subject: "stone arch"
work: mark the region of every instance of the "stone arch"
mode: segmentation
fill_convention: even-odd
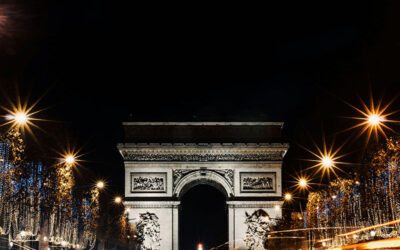
[[[226,198],[233,196],[233,188],[224,177],[215,172],[208,170],[199,170],[188,174],[181,179],[177,184],[173,191],[173,195],[179,198],[191,188],[197,185],[204,184],[210,185],[218,189],[224,194]]]

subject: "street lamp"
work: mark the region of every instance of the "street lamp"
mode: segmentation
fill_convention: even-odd
[[[290,193],[286,193],[284,196],[284,199],[287,201],[291,201],[292,199],[292,195]]]
[[[114,201],[116,204],[120,204],[122,202],[122,198],[120,196],[116,196],[114,200]]]
[[[321,166],[325,168],[330,168],[334,166],[334,161],[331,156],[325,155],[327,156],[323,156],[321,160]]]
[[[99,189],[100,189],[104,188],[105,184],[103,181],[99,181],[96,183],[96,187]]]
[[[74,155],[68,154],[70,155],[66,155],[64,160],[66,164],[67,163],[69,165],[73,165],[76,161],[76,159]]]
[[[368,119],[368,121],[369,125],[374,126],[380,125],[384,120],[384,117],[379,115],[380,114],[371,113],[373,114],[369,114]]]
[[[298,184],[300,188],[304,189],[308,187],[308,183],[307,179],[303,178],[301,178],[300,177],[299,182]]]
[[[11,116],[16,124],[22,126],[26,124],[28,120],[28,116],[27,113],[23,112],[18,112],[13,115],[11,115]]]

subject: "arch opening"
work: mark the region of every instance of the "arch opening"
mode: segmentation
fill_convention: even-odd
[[[182,190],[180,198],[181,202],[179,214],[179,249],[197,249],[197,244],[202,243],[205,249],[210,249],[214,247],[220,246],[228,242],[228,217],[226,201],[227,197],[223,190],[216,184],[201,182],[194,182],[187,186]],[[224,246],[217,249],[228,249],[227,245]]]
[[[232,187],[225,178],[218,174],[212,171],[208,170],[200,170],[191,173],[183,177],[177,184],[174,190],[174,195],[179,198],[186,192],[195,186],[202,184],[206,184],[214,187],[223,193],[225,196],[227,198],[233,195],[233,191]]]

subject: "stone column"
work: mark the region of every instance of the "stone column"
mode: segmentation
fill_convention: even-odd
[[[229,249],[234,249],[235,247],[235,207],[233,204],[229,204],[228,202],[228,224],[229,228],[228,230],[229,238],[228,236],[229,244]]]
[[[178,250],[179,248],[179,227],[179,204],[180,202],[173,205],[172,212],[173,227],[172,228],[173,247],[173,250]]]

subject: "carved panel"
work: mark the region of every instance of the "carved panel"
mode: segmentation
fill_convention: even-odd
[[[131,175],[131,193],[162,193],[166,192],[167,182],[167,174],[163,172],[159,173],[155,173],[149,172],[148,173],[142,172],[132,172]]]
[[[265,192],[276,192],[276,173],[272,172],[241,172],[240,175],[240,190],[242,193]]]

